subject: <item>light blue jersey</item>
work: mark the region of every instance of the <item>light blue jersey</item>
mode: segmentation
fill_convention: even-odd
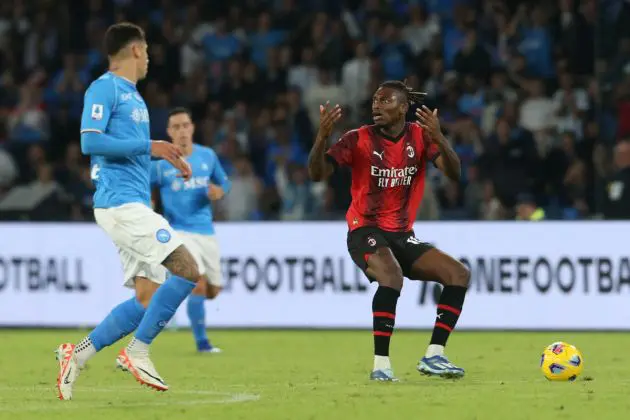
[[[232,186],[213,149],[198,145],[193,145],[193,151],[186,159],[192,169],[192,175],[188,182],[177,176],[179,172],[175,167],[168,162],[162,160],[153,162],[151,174],[151,185],[159,188],[164,215],[173,228],[189,232],[210,235],[214,235],[214,229],[212,221],[212,212],[208,195],[208,190],[210,183],[220,186],[227,193]]]
[[[85,94],[81,125],[81,145],[83,153],[91,156],[91,177],[96,187],[94,198],[94,208],[116,207],[128,203],[142,203],[150,207],[150,186],[151,146],[148,109],[133,83],[108,71],[92,83]]]

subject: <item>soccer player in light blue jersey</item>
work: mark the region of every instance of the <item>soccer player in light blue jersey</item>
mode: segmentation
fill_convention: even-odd
[[[121,350],[117,358],[117,364],[136,378],[141,383],[163,392],[169,388],[156,370],[149,356],[149,346],[193,289],[198,281],[204,280],[194,258],[178,234],[163,217],[153,211],[151,205],[150,171],[152,157],[169,161],[186,181],[191,177],[191,166],[183,159],[180,149],[169,142],[150,140],[148,109],[136,88],[136,82],[146,76],[148,69],[147,43],[142,29],[130,23],[120,23],[109,27],[105,35],[105,47],[109,60],[110,70],[91,84],[85,94],[81,126],[81,144],[83,153],[91,156],[91,175],[96,188],[94,196],[94,213],[97,223],[110,237],[118,249],[123,268],[125,286],[135,289],[135,296],[115,307],[93,331],[78,344],[64,343],[56,351],[59,368],[57,383],[60,400],[72,399],[72,387],[86,361],[103,348],[116,342],[136,330],[135,335],[127,347]],[[167,269],[174,275],[166,279]]]
[[[194,125],[191,118],[191,114],[186,108],[175,108],[169,114],[167,132],[173,143],[181,149],[184,158],[192,167],[192,177],[186,182],[177,177],[177,169],[167,161],[161,160],[152,164],[151,184],[159,191],[164,215],[171,225],[179,234],[187,248],[196,260],[201,274],[205,276],[207,281],[199,281],[187,301],[187,310],[198,352],[218,353],[222,350],[211,345],[206,333],[204,300],[216,298],[222,288],[219,246],[214,232],[211,201],[219,200],[229,191],[231,184],[215,153],[212,149],[193,143]]]

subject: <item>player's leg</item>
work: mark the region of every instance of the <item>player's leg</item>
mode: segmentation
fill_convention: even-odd
[[[167,390],[167,386],[156,371],[149,357],[149,345],[153,339],[164,327],[172,317],[178,307],[194,287],[195,281],[199,276],[197,265],[179,237],[164,218],[143,204],[132,203],[115,208],[95,210],[96,221],[109,235],[120,250],[125,270],[126,278],[135,278],[138,283],[142,282],[141,278],[146,278],[158,284],[164,283],[154,293],[139,323],[129,348],[121,350],[117,362],[134,375],[139,382],[160,390]],[[166,265],[176,277],[172,277],[165,283],[166,269],[162,264]]]
[[[187,301],[187,311],[196,345],[197,351],[205,353],[220,353],[221,349],[212,345],[207,335],[206,326],[206,319],[205,302],[207,298],[212,299],[217,296],[219,291],[210,278],[217,277],[216,271],[219,270],[220,262],[217,251],[216,241],[213,236],[186,232],[179,232],[182,237],[184,242],[195,258],[204,278],[197,283]]]
[[[131,341],[126,348],[122,349],[118,357],[118,364],[133,375],[139,383],[160,391],[168,391],[168,386],[159,374],[149,356],[149,349],[152,342],[157,337],[172,318],[180,305],[190,294],[198,281],[203,281],[199,273],[196,262],[191,253],[180,243],[177,248],[164,259],[163,266],[151,266],[152,270],[168,269],[172,274],[158,289],[153,296],[141,321]]]
[[[205,305],[206,297],[207,281],[200,281],[193,290],[187,301],[187,312],[191,326],[191,330],[193,334],[197,350],[200,352],[209,351],[211,347],[207,336],[205,320]]]
[[[56,352],[59,368],[57,382],[60,399],[72,399],[72,387],[85,363],[101,349],[114,343],[129,334],[139,325],[150,300],[158,285],[145,277],[138,277],[134,282],[134,277],[140,272],[141,264],[135,257],[119,247],[119,253],[125,276],[125,286],[136,289],[136,296],[123,302],[114,308],[98,326],[78,344],[66,343],[60,345]],[[125,243],[120,239],[123,234],[119,231],[118,216],[126,210],[114,209],[99,209],[94,212],[96,220],[100,227],[112,238],[115,243]]]
[[[205,268],[206,276],[207,281],[204,286],[206,299],[213,300],[218,297],[222,290],[222,279],[220,257],[220,252],[218,242],[215,236],[211,235],[196,235],[196,240],[201,250],[201,255],[202,263]],[[219,353],[223,352],[220,348],[215,346],[208,340],[207,346],[204,346],[203,351],[211,353]],[[205,313],[204,315],[204,325],[205,323]]]
[[[188,299],[187,306],[187,313],[191,324],[191,328],[195,341],[197,352],[214,354],[223,352],[219,347],[213,346],[207,335],[206,324],[205,300],[210,299],[214,299],[220,291],[220,288],[210,284],[208,280],[198,282],[195,288]]]
[[[418,366],[419,371],[426,374],[454,378],[463,377],[464,369],[455,366],[444,356],[444,351],[448,338],[455,327],[461,313],[470,279],[470,274],[467,268],[457,260],[439,250],[419,242],[408,246],[418,248],[421,255],[414,260],[409,269],[408,278],[416,280],[435,281],[443,284],[443,290],[437,306],[437,313],[430,342],[425,355],[421,360]]]
[[[111,345],[125,337],[137,328],[153,295],[160,285],[144,277],[135,277],[135,279],[130,279],[136,292],[135,296],[123,302],[114,308],[101,323],[84,338],[76,347],[75,352],[80,369],[84,367],[86,363],[91,357],[104,348]]]
[[[372,303],[374,355],[374,364],[370,379],[382,381],[397,381],[393,373],[389,356],[390,340],[394,329],[397,303],[403,283],[402,270],[382,234],[377,229],[361,228],[348,234],[348,248],[355,263],[363,270],[370,280],[378,283],[378,287],[374,295]]]

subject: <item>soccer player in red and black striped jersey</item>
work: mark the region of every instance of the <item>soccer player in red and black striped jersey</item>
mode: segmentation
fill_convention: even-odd
[[[349,229],[347,240],[349,254],[370,280],[379,284],[373,299],[374,366],[370,379],[385,381],[396,381],[389,358],[389,345],[394,326],[397,302],[405,277],[413,280],[436,281],[444,285],[437,309],[437,315],[429,347],[416,368],[424,374],[453,378],[463,377],[464,370],[450,363],[443,352],[450,332],[454,329],[462,309],[470,277],[468,270],[458,260],[415,238],[413,222],[424,191],[426,165],[431,162],[452,180],[459,180],[461,171],[459,158],[441,132],[437,110],[431,111],[425,106],[420,106],[416,112],[417,122],[406,122],[405,117],[411,104],[421,102],[425,94],[414,91],[402,81],[383,82],[373,97],[372,107],[374,123],[346,133],[327,150],[327,143],[335,122],[341,118],[341,109],[338,105],[329,110],[328,104],[320,107],[320,125],[316,140],[309,156],[309,175],[315,181],[325,180],[339,166],[347,166],[352,170],[351,204],[346,217]]]

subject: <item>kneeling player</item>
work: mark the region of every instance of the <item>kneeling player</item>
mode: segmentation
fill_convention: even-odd
[[[309,157],[309,174],[314,181],[320,181],[330,176],[336,166],[348,166],[352,169],[351,204],[346,217],[349,228],[347,242],[350,255],[371,281],[376,281],[379,285],[373,299],[374,366],[370,379],[384,381],[396,381],[389,359],[389,345],[394,326],[397,301],[403,285],[403,276],[414,280],[437,281],[444,286],[437,309],[437,315],[431,340],[425,355],[416,368],[424,374],[453,378],[463,377],[465,370],[450,363],[444,354],[444,348],[450,333],[454,328],[461,312],[470,278],[469,272],[460,262],[431,246],[416,239],[412,228],[424,188],[426,163],[431,161],[452,180],[460,180],[460,160],[442,135],[436,110],[432,112],[424,106],[417,110],[418,123],[405,123],[405,116],[411,103],[420,102],[424,95],[414,91],[401,81],[390,81],[382,84],[374,95],[372,105],[374,124],[347,132],[341,139],[327,150],[327,139],[331,134],[334,123],[342,116],[338,105],[329,111],[328,104],[320,107],[321,120],[316,140]]]

